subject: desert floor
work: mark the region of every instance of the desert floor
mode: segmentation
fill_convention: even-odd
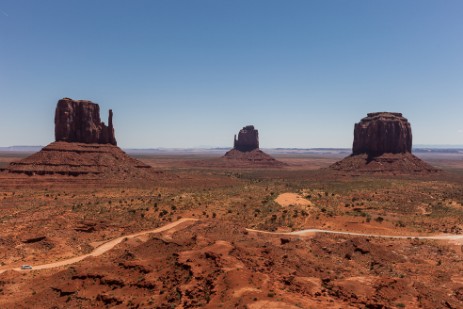
[[[0,308],[87,308],[91,307],[152,308],[463,308],[463,233],[463,154],[417,154],[423,159],[441,169],[441,173],[425,175],[349,175],[324,169],[343,156],[335,155],[284,154],[275,157],[289,165],[282,168],[221,168],[207,162],[216,160],[217,154],[137,155],[138,159],[152,166],[157,176],[152,179],[115,180],[85,176],[28,176],[0,173]],[[1,152],[0,168],[29,154]],[[346,232],[338,234],[314,232],[296,233],[306,229]],[[31,265],[33,270],[19,270],[20,265]]]

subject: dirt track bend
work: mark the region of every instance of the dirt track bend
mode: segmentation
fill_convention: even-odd
[[[98,256],[112,249],[123,240],[133,238],[152,233],[160,233],[172,229],[185,222],[192,221],[198,221],[198,219],[190,218],[183,218],[176,221],[155,229],[146,231],[142,231],[137,233],[119,237],[104,243],[91,252],[91,253],[64,260],[47,264],[33,266],[33,270],[40,270],[60,267],[76,263],[90,256]],[[362,233],[339,231],[334,231],[318,229],[308,229],[291,232],[273,232],[250,229],[246,229],[246,231],[254,233],[275,235],[284,236],[307,236],[319,233],[335,234],[342,235],[368,237],[388,238],[395,239],[411,239],[409,238],[424,240],[439,240],[458,241],[463,242],[463,235],[448,234],[427,236],[405,235],[386,235]],[[0,269],[0,274],[8,270],[24,271],[17,267]]]
[[[192,221],[196,221],[199,219],[187,218],[183,218],[176,221],[155,229],[140,232],[132,234],[119,237],[108,241],[104,243],[95,249],[90,253],[60,261],[47,264],[37,265],[33,265],[33,270],[40,270],[54,268],[68,265],[76,263],[88,257],[94,256],[93,257],[101,255],[106,252],[114,248],[114,247],[125,239],[129,239],[138,237],[143,235],[155,233],[160,233],[172,229],[185,222]],[[12,267],[10,268],[0,269],[0,274],[8,270],[23,271],[20,267]]]

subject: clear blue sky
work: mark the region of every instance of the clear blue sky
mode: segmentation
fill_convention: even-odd
[[[121,146],[142,148],[165,147],[232,146],[233,135],[244,125],[253,124],[259,129],[261,147],[351,147],[354,124],[371,111],[400,111],[411,121],[415,144],[463,144],[463,1],[342,0],[226,0],[176,0],[124,1],[0,0],[0,146],[21,145],[45,145],[54,140],[53,118],[57,100],[63,97],[91,100],[100,104],[103,119],[107,119],[107,109],[113,108],[116,137]]]

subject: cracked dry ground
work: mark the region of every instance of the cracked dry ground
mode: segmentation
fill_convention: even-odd
[[[463,255],[457,247],[434,241],[420,241],[413,239],[395,240],[326,235],[307,237],[265,235],[247,232],[244,228],[226,221],[201,220],[182,230],[127,240],[101,257],[88,259],[67,269],[51,271],[22,273],[10,272],[2,277],[0,287],[6,296],[10,290],[16,290],[14,298],[4,298],[3,307],[91,308],[95,307],[138,308],[313,308],[463,308]]]

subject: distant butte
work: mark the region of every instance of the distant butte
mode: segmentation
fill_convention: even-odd
[[[234,141],[234,149],[244,152],[249,151],[260,148],[259,147],[258,129],[257,131],[252,124],[244,127],[239,131],[238,135],[238,139],[236,135],[235,134]]]
[[[259,141],[258,130],[255,129],[253,125],[249,125],[242,128],[238,134],[238,138],[235,134],[234,141],[234,148],[226,153],[223,158],[228,166],[233,166],[240,167],[238,166],[261,167],[280,167],[286,165],[286,164],[277,160],[259,149]]]
[[[353,144],[352,155],[330,166],[330,168],[338,171],[361,172],[398,173],[424,173],[437,172],[438,170],[423,161],[412,154],[412,135],[411,126],[407,119],[403,117],[401,113],[381,112],[368,113],[367,116],[354,126],[354,140]]]
[[[11,173],[31,175],[68,175],[72,176],[87,175],[102,175],[108,178],[129,177],[147,177],[145,170],[150,169],[150,166],[130,157],[118,147],[115,137],[112,119],[113,115],[111,109],[109,113],[108,126],[101,122],[99,105],[88,100],[73,100],[69,98],[64,98],[58,101],[55,113],[55,142],[48,145],[38,152],[20,161],[10,163],[6,170]]]

